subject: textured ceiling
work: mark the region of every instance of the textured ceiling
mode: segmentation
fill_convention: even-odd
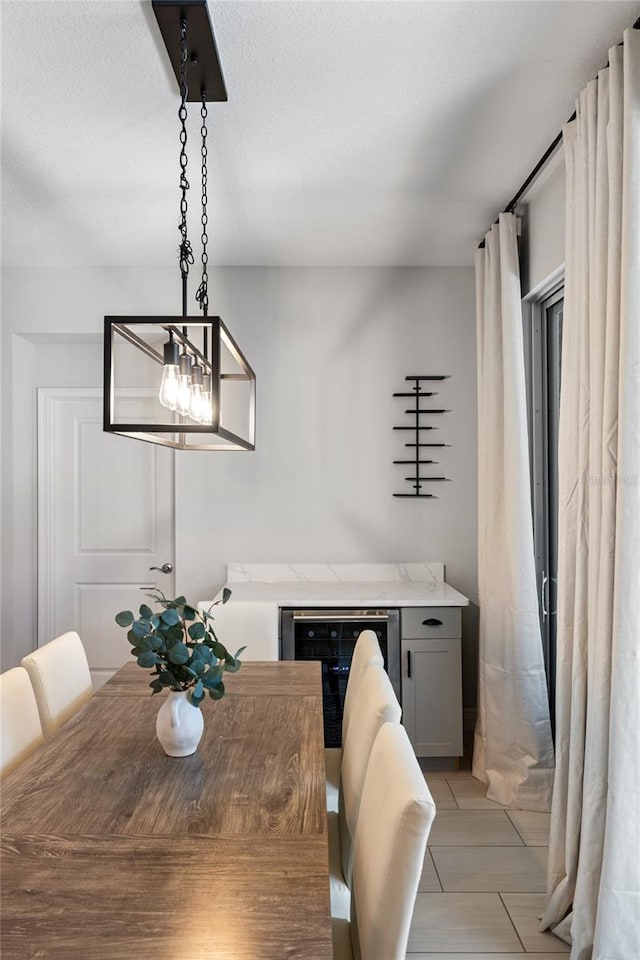
[[[209,2],[230,101],[210,106],[210,261],[221,264],[349,265],[470,263],[476,243],[572,111],[575,94],[606,60],[606,50],[640,14],[640,2],[528,2],[349,2]],[[174,264],[177,244],[177,87],[148,1],[121,0],[2,0],[2,259],[4,264],[81,265]],[[197,182],[199,117],[193,109],[191,179]],[[200,194],[195,182],[190,197],[195,207]],[[194,243],[199,232],[194,208]]]

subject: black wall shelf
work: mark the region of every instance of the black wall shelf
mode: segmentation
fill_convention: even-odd
[[[422,432],[438,430],[438,426],[421,422],[421,417],[447,414],[450,411],[444,408],[424,408],[420,404],[424,398],[437,396],[437,391],[422,391],[421,386],[424,381],[443,381],[450,378],[446,375],[410,375],[404,379],[415,384],[411,391],[397,392],[393,394],[393,398],[413,398],[416,405],[405,410],[404,414],[413,418],[413,423],[408,425],[398,425],[393,427],[393,431],[409,431],[415,433],[414,441],[404,443],[405,448],[415,449],[414,459],[394,459],[393,464],[414,466],[414,475],[404,477],[405,481],[411,484],[414,492],[394,493],[393,497],[406,498],[437,498],[435,494],[423,492],[422,488],[425,483],[446,482],[450,479],[443,476],[420,476],[420,467],[426,465],[436,465],[440,461],[428,459],[421,459],[421,450],[425,448],[443,448],[450,446],[444,442],[427,442],[422,440]]]

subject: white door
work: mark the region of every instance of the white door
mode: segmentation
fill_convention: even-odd
[[[150,569],[174,562],[174,487],[173,450],[102,432],[102,391],[98,389],[46,388],[38,390],[38,646],[69,630],[77,630],[85,646],[95,687],[102,683],[130,657],[126,631],[114,624],[115,613],[129,608],[135,612],[146,599],[144,588],[160,587],[167,596],[173,597],[174,576]],[[131,414],[139,422],[145,422],[145,398],[131,397]]]

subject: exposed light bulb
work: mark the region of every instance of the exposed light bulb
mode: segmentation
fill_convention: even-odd
[[[202,416],[202,387],[203,377],[202,368],[196,360],[192,370],[191,393],[190,399],[189,416],[197,422],[201,422]]]
[[[212,424],[212,409],[211,386],[211,374],[204,374],[201,395],[201,409],[202,413],[201,422],[204,424]]]
[[[171,338],[164,346],[164,358],[163,371],[159,394],[159,402],[171,411],[175,411],[177,406],[178,384],[179,367],[178,364],[178,348],[176,343]]]
[[[177,409],[181,416],[188,416],[190,412],[191,399],[192,365],[192,360],[190,355],[184,353],[180,355],[178,380],[177,399]]]
[[[171,411],[175,411],[177,406],[178,384],[178,365],[164,365],[159,397],[160,403]]]
[[[189,415],[191,419],[197,422],[202,422],[202,397],[200,385],[196,384],[191,386],[191,395]]]

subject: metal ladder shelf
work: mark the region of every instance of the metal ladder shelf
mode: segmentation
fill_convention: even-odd
[[[407,448],[414,448],[416,452],[415,459],[394,460],[393,464],[411,465],[415,467],[415,475],[403,478],[413,487],[414,493],[393,493],[393,497],[406,498],[438,498],[435,494],[422,492],[423,484],[427,483],[449,481],[448,477],[440,476],[424,477],[420,475],[420,466],[430,464],[438,464],[439,461],[420,459],[420,450],[424,448],[442,448],[450,446],[443,442],[423,442],[421,438],[422,432],[427,431],[438,430],[437,426],[420,423],[420,416],[442,415],[451,412],[444,408],[422,408],[419,403],[423,398],[436,396],[437,392],[422,391],[421,384],[426,381],[443,381],[449,378],[448,375],[413,375],[404,377],[406,381],[416,383],[412,390],[392,393],[394,397],[415,399],[415,406],[405,410],[405,414],[415,419],[411,425],[398,425],[393,427],[393,431],[412,431],[415,435],[415,441],[403,444]]]

